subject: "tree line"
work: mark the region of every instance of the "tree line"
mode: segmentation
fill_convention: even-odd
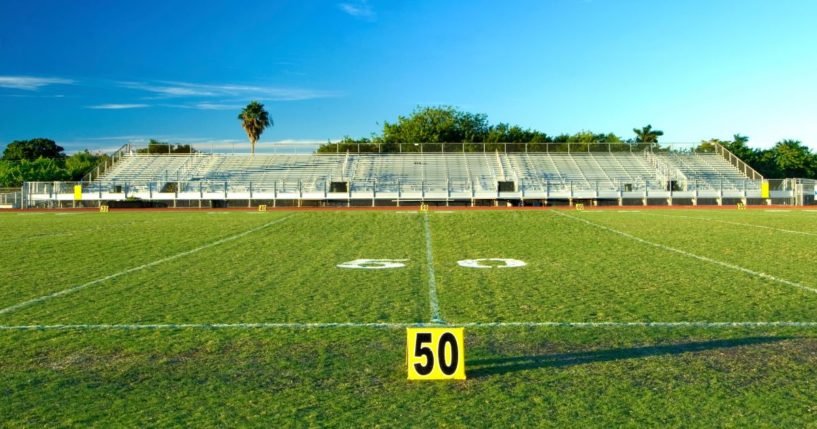
[[[596,133],[589,131],[583,131],[573,134],[561,134],[552,136],[540,131],[506,123],[490,124],[486,114],[465,112],[450,106],[434,106],[432,107],[419,107],[407,116],[398,116],[396,122],[384,122],[382,132],[378,134],[374,133],[369,138],[357,138],[345,137],[339,142],[321,145],[317,151],[322,153],[353,151],[390,153],[405,152],[435,152],[455,150],[463,150],[467,152],[475,152],[499,150],[518,151],[527,150],[532,151],[545,150],[545,143],[553,151],[566,150],[569,143],[571,150],[586,150],[589,145],[603,143],[622,143],[613,147],[613,150],[629,150],[633,148],[643,148],[656,145],[663,132],[655,129],[650,125],[633,130],[635,136],[628,141],[613,133]],[[423,143],[422,147],[411,145],[414,143]],[[457,143],[453,146],[446,145]]]
[[[716,143],[721,145],[748,164],[766,178],[806,178],[817,179],[817,152],[813,152],[798,140],[785,139],[778,142],[772,147],[768,149],[760,149],[748,147],[749,138],[739,134],[735,134],[732,140],[724,140],[712,139],[702,142],[699,148],[706,149]]]
[[[650,149],[661,151],[669,148],[660,146],[659,139],[664,133],[648,125],[633,129],[633,136],[626,139],[613,133],[598,133],[589,131],[551,136],[541,131],[506,123],[490,124],[486,115],[464,112],[449,106],[417,107],[409,116],[399,116],[395,122],[384,121],[381,133],[373,133],[369,138],[357,138],[345,137],[337,143],[328,143],[319,147],[318,153],[330,153],[352,151],[389,153],[400,152],[433,152],[457,150],[471,152],[502,150],[513,151],[545,151],[544,144],[548,144],[547,151],[568,151],[583,151],[594,145],[613,143],[608,149],[622,151]],[[697,149],[710,150],[715,142],[721,144],[767,178],[817,178],[817,154],[797,140],[782,140],[769,149],[756,149],[748,146],[748,137],[736,133],[731,140],[710,139],[701,142]],[[422,149],[411,143],[423,143]],[[444,143],[458,143],[451,147]]]
[[[109,156],[101,153],[92,153],[86,150],[67,156],[64,152],[64,148],[58,145],[52,140],[44,138],[36,138],[34,139],[13,141],[6,147],[0,160],[0,187],[20,187],[25,181],[76,181],[80,180],[103,160]]]

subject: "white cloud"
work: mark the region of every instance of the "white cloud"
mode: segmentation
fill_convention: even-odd
[[[189,136],[158,134],[86,137],[80,137],[60,143],[69,153],[85,149],[110,153],[120,149],[124,143],[132,144],[134,148],[141,148],[146,146],[150,139],[154,139],[175,144],[189,144],[196,150],[205,152],[224,153],[247,153],[251,150],[247,139],[217,139]],[[275,141],[261,140],[256,148],[256,153],[311,153],[319,146],[327,143],[327,140],[303,139],[284,139]],[[329,139],[333,144],[341,139]]]
[[[162,136],[133,135],[123,135],[121,136],[111,136],[89,137],[84,137],[79,140],[83,141],[87,140],[92,141],[139,141],[143,140],[146,141],[150,138],[157,138]]]
[[[180,105],[174,105],[168,104],[162,106],[168,107],[183,108],[187,109],[208,110],[241,110],[244,106],[240,104],[232,103],[204,102],[199,103]]]
[[[61,78],[49,78],[26,76],[0,76],[0,87],[7,88],[35,91],[45,86],[62,84],[67,85],[75,83],[73,80]]]
[[[356,18],[369,20],[373,20],[377,17],[367,0],[359,0],[354,2],[349,2],[339,3],[338,7],[345,13]]]
[[[88,106],[86,107],[90,109],[111,110],[133,109],[136,108],[145,108],[150,106],[146,104],[117,104],[111,103],[113,104],[102,104],[96,105]]]
[[[197,109],[204,110],[233,110],[240,109],[243,107],[240,105],[231,104],[211,103],[199,103],[193,106],[193,107]]]
[[[155,94],[162,98],[191,97],[235,97],[254,98],[278,101],[292,101],[334,97],[340,95],[336,92],[302,88],[231,84],[201,84],[169,81],[156,83],[138,82],[121,82],[120,85],[127,88],[141,90]],[[200,103],[204,107],[197,107],[204,109],[213,108],[221,103]],[[197,108],[193,105],[188,107]],[[228,107],[218,107],[226,109]]]
[[[175,85],[152,84],[141,82],[120,82],[121,86],[132,89],[147,91],[167,97],[194,96],[213,96],[218,94],[213,92],[195,88],[187,85]]]
[[[65,94],[42,94],[26,93],[24,94],[16,93],[14,94],[0,94],[0,97],[17,98],[65,98]]]

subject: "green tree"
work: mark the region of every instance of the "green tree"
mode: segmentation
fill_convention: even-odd
[[[663,131],[653,129],[651,125],[648,124],[640,129],[634,127],[633,131],[636,136],[636,143],[658,143],[658,137],[663,136]]]
[[[87,149],[83,151],[75,153],[65,158],[65,169],[68,176],[68,180],[79,181],[99,164],[103,159],[107,159],[109,156],[102,154],[96,154],[89,152]]]
[[[479,142],[484,141],[488,131],[487,115],[481,114],[474,114],[460,111],[450,106],[439,106],[437,107],[418,107],[408,116],[398,116],[396,123],[384,122],[382,140],[389,148],[393,148],[395,143],[446,143]]]
[[[264,108],[264,105],[256,101],[251,101],[241,112],[238,117],[250,141],[252,154],[254,154],[255,144],[267,127],[274,125],[268,113]]]
[[[335,143],[329,142],[320,146],[317,151],[319,153],[344,153],[348,151],[352,152],[371,153],[376,153],[380,151],[378,143],[374,142],[367,138],[355,139],[347,136]]]
[[[722,141],[716,138],[714,138],[707,140],[703,140],[696,149],[696,151],[701,152],[713,152],[716,145],[720,145],[726,147],[729,142]]]
[[[713,152],[715,144],[719,144],[731,152],[736,156],[745,162],[751,165],[757,162],[760,151],[751,148],[747,145],[749,138],[738,133],[733,135],[733,141],[725,141],[715,138],[708,140],[702,141],[696,150],[704,152]]]
[[[19,173],[15,167],[16,163],[0,160],[0,187],[15,187],[20,185],[16,185],[19,179],[15,176]]]
[[[0,162],[0,186],[7,187],[20,187],[24,181],[62,181],[70,178],[68,173],[59,160],[47,158],[39,158],[33,161],[26,160],[14,161],[4,161]]]
[[[738,133],[733,135],[733,141],[722,142],[723,146],[737,157],[742,159],[745,162],[750,163],[756,159],[758,151],[749,147],[748,144],[749,138]]]
[[[783,177],[790,177],[807,178],[814,177],[816,173],[814,162],[814,157],[809,148],[803,145],[800,141],[787,139],[779,142],[771,149],[775,167]]]
[[[178,154],[195,153],[196,151],[188,144],[175,144],[160,141],[155,139],[150,139],[146,148],[138,149],[136,153],[153,154]]]
[[[812,153],[810,149],[797,140],[783,140],[777,143],[771,148],[764,150],[751,149],[745,146],[745,141],[736,138],[734,142],[727,142],[724,146],[746,162],[766,178],[817,178],[817,153]]]
[[[42,138],[34,138],[36,139],[12,141],[5,149],[2,159],[8,161],[17,161],[24,160],[33,161],[39,158],[44,158],[61,159],[65,157],[62,147],[56,144],[53,140]]]

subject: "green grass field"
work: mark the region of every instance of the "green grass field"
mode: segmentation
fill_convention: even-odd
[[[597,427],[628,426],[817,427],[817,210],[633,210],[565,211],[326,211],[222,212],[0,213],[0,414],[3,426],[345,426],[540,426]],[[437,320],[446,325],[465,327],[468,380],[452,382],[406,381],[405,328]],[[513,258],[527,264],[520,267],[467,268],[457,261],[483,258]],[[389,259],[405,266],[387,269],[350,269],[337,265],[360,259]]]

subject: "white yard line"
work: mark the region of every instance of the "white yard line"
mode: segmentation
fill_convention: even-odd
[[[272,225],[284,221],[293,215],[289,215],[285,217],[280,218],[243,232],[182,252],[135,267],[131,268],[76,286],[36,298],[7,307],[0,310],[0,314],[5,314],[13,312],[22,308],[55,298],[76,292],[97,284],[128,274],[139,271],[186,256],[190,255],[209,248],[238,239],[250,234],[266,228]]]
[[[594,227],[599,228],[644,244],[672,252],[737,271],[767,280],[808,291],[813,293],[817,293],[817,289],[795,282],[764,273],[759,272],[733,264],[726,262],[699,255],[679,249],[646,240],[622,231],[621,231],[574,216],[563,213],[557,210],[552,210],[556,215],[565,217],[582,222]]]
[[[424,227],[426,247],[426,259],[428,274],[429,297],[431,313],[431,319],[432,323],[444,323],[440,313],[436,287],[436,280],[435,276],[430,225],[428,212],[424,212]]]
[[[658,216],[670,218],[678,218],[691,219],[715,222],[739,226],[744,226],[777,231],[786,233],[810,236],[817,236],[817,233],[813,233],[801,231],[785,229],[753,224],[738,222],[728,221],[717,219],[702,217],[678,215],[670,215],[651,213],[644,213],[653,216]]]
[[[349,328],[399,329],[414,327],[446,327],[491,328],[538,327],[549,328],[700,328],[707,329],[792,327],[801,328],[817,328],[817,322],[801,321],[759,321],[725,322],[690,321],[662,322],[544,322],[476,322],[454,323],[385,323],[331,322],[299,323],[174,323],[152,324],[64,324],[42,325],[0,325],[0,331],[37,331],[74,330],[81,331],[104,330],[167,330],[200,329],[314,329]]]

